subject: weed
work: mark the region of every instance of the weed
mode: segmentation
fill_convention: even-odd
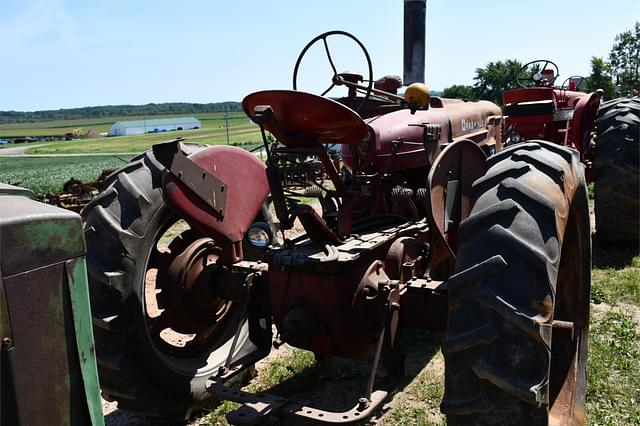
[[[623,269],[612,268],[600,269],[594,269],[592,272],[592,287],[591,298],[594,303],[598,303],[605,302],[611,304],[616,304],[622,301],[631,302],[635,304],[640,304],[640,266],[640,257],[637,256],[631,260],[631,266]]]
[[[640,424],[640,345],[638,338],[637,326],[632,317],[622,312],[610,311],[600,318],[596,317],[592,319],[592,326],[590,336],[590,356],[588,362],[587,412],[590,424],[597,425]]]

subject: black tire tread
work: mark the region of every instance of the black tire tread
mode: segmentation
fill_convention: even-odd
[[[155,390],[159,385],[140,373],[130,349],[131,341],[127,334],[129,330],[128,291],[124,285],[126,270],[123,260],[131,250],[132,240],[140,240],[141,232],[132,230],[131,225],[136,220],[143,220],[142,211],[148,208],[159,208],[162,198],[160,190],[161,167],[149,152],[111,174],[111,185],[93,200],[83,212],[85,228],[91,230],[87,243],[88,257],[88,268],[92,298],[93,318],[99,376],[103,394],[107,399],[118,401],[118,407],[134,414],[158,418],[162,414],[157,407],[167,405],[174,408],[173,416],[180,416],[185,407],[184,397],[176,396],[176,401],[157,395],[152,399],[144,399],[155,393],[144,390]],[[151,182],[149,195],[140,187],[139,180]],[[127,404],[128,400],[141,398],[141,404]],[[127,410],[126,406],[140,408],[145,409]],[[105,256],[105,253],[117,253],[113,256]],[[136,200],[132,209],[130,199]]]
[[[487,174],[473,183],[473,205],[471,213],[460,225],[456,274],[447,281],[449,300],[448,326],[443,347],[445,362],[445,393],[441,407],[450,425],[484,424],[545,424],[551,342],[551,314],[543,309],[546,300],[553,300],[561,250],[558,212],[553,200],[566,199],[574,189],[567,182],[579,182],[586,198],[582,165],[578,152],[543,141],[532,141],[512,146],[489,158]],[[516,289],[508,283],[525,278],[529,286]],[[546,192],[530,186],[530,182],[542,182]],[[516,357],[509,358],[513,348],[520,348]]]
[[[593,166],[596,222],[596,235],[602,243],[616,243],[629,242],[638,244],[640,237],[640,98],[619,98],[605,103],[599,108],[596,123],[596,137]]]
[[[152,224],[163,215],[169,215],[170,211],[165,207],[162,192],[163,168],[150,151],[135,158],[131,162],[109,176],[110,185],[83,210],[87,243],[87,260],[99,377],[104,399],[117,401],[119,408],[131,414],[171,421],[184,420],[210,400],[208,395],[188,391],[183,384],[179,389],[173,389],[146,366],[135,337],[141,325],[136,325],[137,297],[132,291],[136,265],[137,257],[145,253],[144,239],[155,231]],[[200,148],[187,146],[191,152]],[[242,380],[248,375],[240,374],[238,380]],[[196,379],[200,381],[207,379],[203,377]],[[198,383],[198,390],[204,386]]]

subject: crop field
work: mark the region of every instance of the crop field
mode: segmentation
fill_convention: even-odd
[[[226,129],[198,129],[194,130],[127,136],[53,142],[49,142],[44,146],[36,147],[27,151],[28,154],[73,154],[96,153],[139,153],[149,149],[153,144],[166,142],[178,137],[185,137],[185,142],[201,144],[226,144]],[[230,128],[229,135],[229,144],[249,147],[261,144],[260,133],[257,127],[247,123],[241,126]]]
[[[0,157],[0,182],[13,184],[31,189],[36,195],[48,192],[60,192],[64,183],[72,177],[85,182],[94,181],[103,169],[112,169],[120,167],[128,161],[131,156],[123,156],[119,158],[114,156],[75,156],[71,157],[35,157],[31,158],[19,157]]]
[[[32,123],[18,123],[4,124],[0,125],[0,138],[12,136],[14,137],[23,136],[61,136],[72,131],[77,128],[81,128],[85,131],[91,130],[97,133],[109,132],[112,125],[117,121],[127,121],[149,119],[169,118],[185,116],[193,116],[201,121],[204,129],[224,128],[224,113],[205,113],[203,114],[182,114],[143,116],[107,117],[90,119],[60,120]],[[244,113],[238,112],[230,112],[228,116],[230,128],[243,124],[248,123],[248,119]]]

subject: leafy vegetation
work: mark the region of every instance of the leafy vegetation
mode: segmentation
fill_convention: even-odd
[[[73,178],[86,182],[94,181],[103,169],[114,169],[122,166],[129,160],[131,156],[119,158],[114,156],[74,156],[70,157],[21,158],[11,157],[0,157],[0,182],[21,186],[32,190],[36,195],[51,192],[60,192],[64,183],[69,179]]]
[[[522,68],[523,64],[519,61],[515,59],[511,59],[504,61],[491,62],[484,67],[476,69],[476,75],[474,78],[475,82],[473,88],[478,99],[489,100],[499,105],[502,105],[502,95],[504,91],[518,87],[517,81],[518,71]]]
[[[609,56],[609,65],[611,66],[613,75],[619,81],[621,94],[625,95],[635,90],[637,95],[640,90],[640,22],[636,22],[633,29],[618,34],[615,38],[614,44]]]
[[[443,94],[444,97],[472,100],[479,100],[477,99],[489,100],[499,105],[502,105],[502,95],[503,91],[512,89],[517,87],[517,80],[518,72],[523,65],[520,61],[513,59],[503,61],[491,62],[482,68],[477,68],[474,77],[475,82],[473,86],[467,85],[455,85],[444,89]]]
[[[589,92],[594,92],[599,89],[602,89],[604,93],[603,95],[605,100],[612,99],[615,95],[615,86],[611,74],[611,66],[604,61],[603,58],[594,56],[591,60],[591,75],[587,78],[586,87]]]
[[[446,98],[450,98],[468,100],[473,101],[478,100],[477,94],[472,86],[466,85],[454,85],[444,89],[442,96]]]

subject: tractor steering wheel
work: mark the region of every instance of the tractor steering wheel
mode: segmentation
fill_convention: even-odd
[[[370,97],[372,91],[373,79],[372,63],[369,55],[365,47],[356,37],[349,33],[344,31],[329,31],[319,35],[310,41],[303,49],[298,57],[294,68],[293,79],[293,89],[298,90],[297,80],[299,67],[304,56],[313,45],[320,40],[322,40],[329,64],[331,67],[333,74],[330,86],[319,95],[324,96],[334,87],[340,85],[346,85],[349,89],[349,94],[355,96],[356,91],[360,91],[364,96],[361,102],[355,109],[357,113]],[[368,79],[363,80],[368,83],[366,86],[358,84],[362,77],[352,73],[338,73],[337,69],[333,61],[327,41],[327,38],[333,35],[343,36],[353,40],[361,49],[366,59],[368,68]]]
[[[537,87],[552,87],[559,74],[559,70],[556,64],[549,60],[535,60],[523,65],[518,72],[517,77],[517,82],[519,86],[524,88]],[[548,72],[551,71],[551,76]]]
[[[587,81],[585,77],[579,75],[575,75],[569,77],[565,79],[560,88],[564,90],[569,90],[569,85],[571,81],[575,81],[575,88],[571,90],[578,91],[582,91],[581,89],[583,85],[585,85]]]

